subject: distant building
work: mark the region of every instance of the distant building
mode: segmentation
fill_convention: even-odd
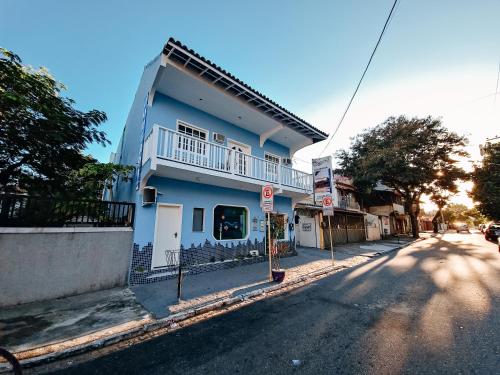
[[[399,234],[408,234],[411,230],[411,224],[409,216],[405,211],[403,199],[400,193],[395,190],[380,183],[378,183],[373,190],[371,195],[367,198],[363,202],[367,212],[374,215],[379,216],[381,235],[384,236]]]
[[[366,235],[364,215],[356,196],[356,192],[351,178],[339,175],[334,175],[334,186],[333,193],[334,211],[334,216],[330,218],[330,222],[332,229],[334,244],[343,244],[353,242],[366,241]],[[314,202],[313,194],[295,205],[298,224],[296,229],[297,241],[301,246],[311,247],[315,247],[323,249],[330,247],[330,237],[328,223],[328,218],[322,214],[321,202]]]

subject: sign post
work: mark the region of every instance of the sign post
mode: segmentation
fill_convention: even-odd
[[[331,156],[327,156],[322,158],[312,159],[313,173],[313,181],[314,199],[315,203],[320,203],[325,195],[331,195],[333,191],[332,170],[332,165]]]
[[[267,214],[267,246],[269,265],[269,281],[272,281],[272,252],[271,245],[272,247],[271,234],[271,229],[270,214],[274,208],[274,191],[272,185],[266,185],[262,187],[261,200],[261,205],[263,212]]]
[[[332,266],[334,266],[335,265],[334,260],[333,239],[331,223],[331,218],[334,214],[333,200],[331,194],[328,194],[323,196],[322,201],[323,215],[326,215],[328,218],[328,223],[330,239],[330,248],[331,252]]]

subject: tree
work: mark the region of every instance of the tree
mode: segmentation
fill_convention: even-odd
[[[385,122],[371,129],[366,130],[353,139],[349,150],[342,150],[336,154],[343,173],[352,176],[356,186],[363,194],[367,194],[379,181],[397,191],[403,196],[405,208],[411,219],[413,236],[418,238],[418,223],[417,219],[420,209],[420,197],[424,194],[431,194],[441,191],[457,192],[458,188],[456,184],[457,180],[466,178],[466,173],[457,164],[456,158],[468,155],[463,149],[466,143],[466,138],[449,131],[443,126],[440,120],[429,117],[408,119],[404,116],[388,118]]]
[[[108,200],[113,201],[113,187],[119,178],[126,182],[131,181],[131,174],[134,168],[131,166],[108,163],[88,163],[82,168],[72,173],[69,179],[68,185],[69,191],[79,197],[84,197],[94,199],[100,199],[104,191],[108,191]]]
[[[70,174],[95,160],[82,154],[87,145],[94,142],[104,145],[109,143],[104,132],[98,129],[99,125],[106,120],[106,113],[96,110],[85,112],[74,109],[74,100],[61,96],[66,87],[54,79],[45,68],[36,69],[23,65],[20,57],[5,49],[0,49],[0,191],[12,191],[43,192],[48,194],[63,193]]]
[[[482,150],[483,158],[481,166],[476,165],[472,174],[472,178],[474,185],[470,194],[471,198],[478,203],[477,208],[483,215],[496,221],[500,221],[500,142],[495,143],[487,143]]]
[[[488,220],[474,207],[470,208],[463,204],[452,203],[448,205],[443,210],[443,214],[445,221],[451,224],[458,223],[465,223],[476,226],[482,223],[486,223]]]
[[[440,189],[436,189],[432,194],[430,198],[433,203],[438,207],[438,209],[434,216],[432,220],[434,231],[436,234],[438,231],[438,224],[440,220],[444,224],[444,217],[442,212],[444,207],[447,205],[449,200],[451,196],[450,192]]]

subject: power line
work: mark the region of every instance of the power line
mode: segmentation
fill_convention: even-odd
[[[396,5],[398,2],[398,0],[395,0],[392,6],[388,16],[385,22],[377,42],[372,52],[368,62],[359,81],[353,94],[337,126],[332,134],[328,138],[327,143],[324,148],[320,155],[321,156],[325,151],[331,142],[331,141],[336,134],[342,123],[356,95],[359,89],[367,71],[371,63],[377,49],[381,41],[386,29],[389,22],[391,18]]]

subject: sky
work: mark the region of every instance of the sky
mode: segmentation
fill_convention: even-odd
[[[92,144],[87,151],[102,161],[107,161],[110,152],[115,150],[145,64],[158,54],[169,37],[173,36],[320,129],[330,133],[336,126],[362,73],[394,0],[313,1],[176,1],[128,1],[120,0],[54,1],[0,0],[0,45],[17,53],[25,63],[36,67],[43,66],[68,87],[67,95],[76,101],[76,107],[82,110],[98,109],[107,112],[108,120],[103,127],[112,143],[107,148]],[[500,135],[500,95],[495,96],[500,57],[499,0],[464,1],[458,0],[400,0],[368,72],[347,116],[325,155],[350,146],[350,138],[364,129],[377,125],[390,115],[427,116],[439,117],[449,129],[468,136],[470,140],[468,150],[473,160],[479,159],[479,146],[488,137]],[[297,168],[309,169],[308,161],[321,153],[323,146],[319,144],[300,150],[296,155]],[[464,190],[453,200],[471,205]],[[465,167],[472,164],[464,160]]]

